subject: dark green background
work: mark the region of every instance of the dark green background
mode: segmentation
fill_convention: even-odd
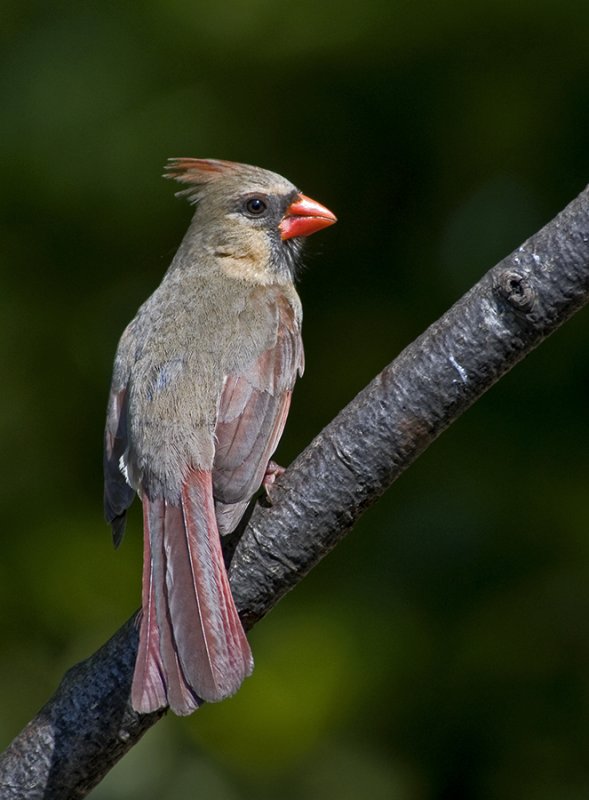
[[[48,3],[5,0],[0,11],[1,335],[2,554],[0,560],[0,744],[6,744],[52,692],[65,669],[97,648],[139,605],[140,519],[136,510],[122,550],[114,553],[101,514],[101,436],[113,352],[123,327],[160,279],[189,221],[190,210],[159,175],[168,156],[217,157],[245,161],[278,171],[338,213],[339,225],[312,238],[301,290],[305,309],[306,375],[297,388],[279,459],[287,464],[361,387],[487,270],[549,219],[582,189],[589,177],[589,3],[579,2],[319,0],[248,0]],[[215,800],[354,798],[421,800],[453,798],[587,798],[589,793],[589,579],[587,407],[589,319],[583,312],[508,376],[437,442],[362,521],[354,533],[251,634],[257,669],[236,698],[182,720],[170,716],[153,729],[92,795],[99,800],[211,798]]]

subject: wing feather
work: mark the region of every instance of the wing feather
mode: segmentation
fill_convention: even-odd
[[[121,466],[125,459],[128,446],[127,413],[127,388],[135,353],[135,345],[134,322],[127,326],[120,339],[114,364],[113,375],[108,404],[104,440],[104,511],[107,522],[111,525],[114,544],[117,548],[122,540],[124,534],[127,510],[134,499],[135,491],[129,484]]]
[[[213,482],[215,499],[222,513],[218,514],[221,533],[228,533],[237,523],[245,504],[262,483],[268,462],[275,450],[282,434],[288,413],[292,391],[297,375],[303,374],[304,358],[299,324],[294,308],[283,295],[270,300],[276,321],[275,339],[270,346],[242,370],[227,377],[221,399],[216,429],[216,446],[213,473]],[[231,514],[231,504],[236,504],[236,514]]]

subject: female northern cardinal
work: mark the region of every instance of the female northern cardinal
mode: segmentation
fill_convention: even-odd
[[[306,197],[281,176],[255,167],[225,161],[183,158],[170,160],[167,176],[189,186],[180,193],[197,206],[192,222],[164,279],[124,331],[116,354],[105,432],[105,512],[116,546],[123,540],[126,511],[137,491],[143,503],[144,553],[140,639],[132,689],[132,706],[144,714],[168,705],[176,714],[188,714],[198,706],[199,700],[218,701],[234,693],[253,668],[253,658],[231,594],[219,537],[235,529],[249,501],[264,479],[269,462],[282,434],[296,377],[303,372],[300,301],[293,285],[303,238],[337,220],[327,208]]]

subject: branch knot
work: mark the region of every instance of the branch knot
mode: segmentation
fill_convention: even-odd
[[[537,293],[530,281],[529,276],[522,271],[511,269],[502,270],[495,276],[494,285],[494,289],[500,296],[505,301],[510,305],[515,312],[526,315],[533,311],[537,304]]]

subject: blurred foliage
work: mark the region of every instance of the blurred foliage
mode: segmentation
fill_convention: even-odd
[[[514,4],[505,0],[309,2],[155,0],[79,3],[4,0],[0,14],[1,180],[0,250],[2,254],[0,435],[5,454],[1,497],[4,538],[0,568],[0,741],[5,745],[46,700],[66,668],[96,649],[139,604],[140,520],[136,510],[124,546],[115,555],[101,517],[101,440],[105,402],[115,344],[126,322],[161,278],[191,213],[159,176],[167,156],[211,156],[245,161],[279,171],[338,213],[339,224],[311,241],[303,283],[307,371],[298,388],[279,457],[286,464],[361,387],[489,268],[554,215],[584,186],[589,175],[589,6],[582,0]],[[589,564],[586,394],[588,318],[581,313],[504,380],[436,443],[364,519],[351,536],[251,634],[258,668],[236,698],[185,719],[165,718],[94,792],[96,800],[206,797],[214,800],[356,798],[419,800],[474,798],[583,798],[589,795]]]

